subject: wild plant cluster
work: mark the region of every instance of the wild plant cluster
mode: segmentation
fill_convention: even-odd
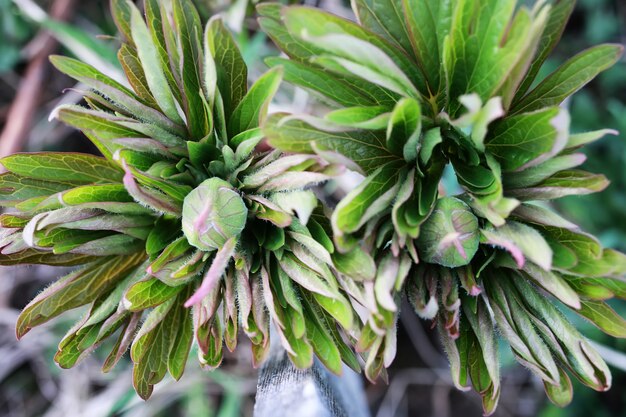
[[[605,301],[613,297],[626,298],[626,255],[602,247],[598,240],[559,215],[549,206],[552,199],[601,191],[608,185],[606,178],[577,168],[586,160],[580,148],[612,132],[608,130],[571,134],[564,101],[620,58],[622,47],[604,44],[579,53],[542,80],[538,72],[558,42],[575,1],[538,2],[530,9],[512,0],[353,0],[356,23],[310,7],[262,3],[257,8],[261,28],[285,55],[267,60],[270,69],[249,87],[246,65],[231,33],[217,16],[203,26],[191,0],[144,0],[144,14],[129,0],[112,0],[112,12],[120,34],[119,60],[127,80],[120,84],[92,66],[68,57],[52,56],[54,67],[86,86],[84,106],[68,105],[57,108],[53,116],[85,133],[102,156],[72,153],[19,153],[0,160],[8,172],[0,176],[0,205],[8,208],[0,217],[0,265],[43,264],[78,267],[43,291],[22,311],[17,324],[17,337],[70,309],[87,305],[85,315],[62,340],[54,360],[62,367],[71,367],[109,338],[115,341],[102,369],[110,370],[129,349],[136,392],[145,399],[168,372],[180,379],[193,343],[202,367],[219,367],[225,348],[234,350],[242,333],[248,338],[255,367],[268,355],[270,332],[277,337],[296,367],[309,367],[316,356],[329,370],[340,374],[343,363],[373,380],[383,375],[396,354],[396,326],[402,298],[406,297],[420,317],[436,324],[448,356],[455,386],[480,393],[486,414],[495,411],[500,393],[498,339],[505,339],[518,361],[543,380],[548,397],[562,407],[572,401],[571,375],[595,390],[608,390],[612,380],[605,362],[560,310],[567,307],[614,337],[626,337],[626,323]],[[283,80],[312,92],[334,110],[323,115],[268,113],[268,106]],[[360,172],[365,179],[331,208],[321,202],[319,186],[347,170]],[[446,167],[451,167],[463,192],[452,196],[440,186]]]

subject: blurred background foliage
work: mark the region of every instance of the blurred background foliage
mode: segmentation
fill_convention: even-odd
[[[42,267],[0,269],[0,416],[13,417],[55,416],[64,417],[160,416],[219,417],[251,415],[257,375],[244,348],[227,357],[222,368],[212,372],[201,371],[193,360],[180,382],[168,381],[160,385],[147,404],[136,398],[131,385],[130,368],[123,363],[110,374],[102,374],[98,364],[102,361],[97,352],[72,370],[59,370],[52,360],[56,343],[76,317],[56,321],[35,331],[17,344],[13,328],[18,311],[39,291],[63,271]],[[48,119],[49,111],[61,102],[75,102],[79,99],[70,80],[51,70],[41,55],[56,51],[75,56],[100,67],[106,66],[112,74],[120,70],[115,60],[116,43],[113,23],[108,12],[108,0],[0,0],[0,151],[10,144],[17,149],[30,151],[51,150],[94,152],[88,141],[75,132]],[[587,169],[606,175],[613,182],[607,191],[592,196],[563,198],[557,207],[567,217],[601,239],[604,245],[626,251],[626,59],[620,63],[602,75],[567,103],[571,113],[573,133],[608,128],[619,130],[619,136],[610,136],[588,148]],[[390,385],[380,384],[366,386],[373,416],[452,416],[462,414],[469,417],[481,415],[480,398],[455,391],[437,339],[432,334],[428,323],[419,322],[413,314],[402,315],[398,357],[390,371]],[[626,341],[609,338],[589,324],[572,317],[588,336],[595,341],[613,367],[613,389],[607,393],[598,393],[576,386],[573,404],[565,409],[556,408],[545,400],[540,383],[514,362],[510,353],[503,349],[504,385],[502,399],[495,416],[587,417],[626,417]],[[587,47],[604,42],[626,43],[626,2],[622,0],[579,0],[561,43],[543,70],[544,76],[567,58]],[[222,13],[227,23],[235,32],[253,79],[265,70],[263,58],[278,53],[258,30],[254,14],[255,1],[245,0],[194,0],[205,20],[215,13]],[[275,110],[301,111],[312,105],[306,94],[286,86],[276,100]],[[321,0],[307,3],[350,18],[349,2],[338,0]],[[612,305],[626,317],[626,302]],[[27,95],[26,83],[34,81],[40,84]],[[62,22],[47,15],[47,11],[68,21]],[[29,74],[38,70],[43,76],[38,79]],[[57,10],[61,5],[72,10]]]

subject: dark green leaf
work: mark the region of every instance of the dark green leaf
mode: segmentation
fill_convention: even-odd
[[[517,94],[521,96],[526,93],[531,86],[537,75],[540,69],[560,39],[563,32],[576,3],[576,0],[558,0],[552,7],[545,27],[540,40],[537,53],[527,73],[518,90]]]
[[[562,101],[576,92],[603,71],[609,68],[617,62],[623,51],[623,47],[619,45],[612,45],[608,44],[594,47],[582,52],[568,61],[551,74],[523,98],[513,105],[511,111],[515,114],[532,111],[561,104]]]

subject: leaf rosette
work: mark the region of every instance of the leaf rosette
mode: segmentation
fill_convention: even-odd
[[[611,335],[625,337],[625,322],[604,301],[610,297],[624,297],[625,255],[602,247],[597,240],[547,208],[544,202],[569,195],[582,195],[603,190],[609,184],[605,177],[578,169],[585,159],[578,149],[612,131],[572,134],[563,101],[617,61],[623,52],[620,45],[599,45],[574,56],[542,80],[537,80],[539,70],[557,43],[572,10],[574,1],[538,2],[530,9],[512,0],[376,0],[354,0],[355,23],[322,11],[302,6],[258,5],[261,26],[288,57],[269,59],[268,64],[284,67],[285,79],[320,96],[332,109],[323,116],[273,114],[262,127],[271,145],[283,151],[315,154],[331,162],[341,162],[364,175],[364,181],[339,202],[330,218],[336,247],[335,259],[351,297],[370,311],[356,348],[367,353],[365,372],[371,380],[382,374],[395,355],[395,327],[401,298],[404,291],[420,317],[438,322],[456,386],[479,392],[487,414],[494,411],[500,394],[496,331],[509,343],[518,361],[543,379],[549,398],[563,406],[572,398],[568,373],[594,389],[603,390],[610,386],[610,374],[601,357],[553,305],[564,304]],[[446,166],[451,167],[462,192],[449,197],[439,188]],[[358,265],[377,265],[373,270]]]
[[[353,308],[337,280],[330,254],[334,251],[328,227],[311,187],[334,176],[340,168],[314,155],[287,155],[259,146],[264,137],[259,126],[282,79],[282,68],[269,69],[248,89],[247,68],[231,34],[218,17],[210,19],[204,30],[195,8],[189,0],[173,0],[170,7],[155,0],[145,0],[145,18],[131,1],[113,0],[112,12],[123,41],[117,56],[126,77],[121,83],[91,66],[71,58],[55,56],[50,59],[57,69],[82,83],[88,108],[72,105],[58,107],[52,115],[83,132],[104,156],[64,153],[15,154],[0,161],[8,172],[0,176],[0,204],[13,209],[0,216],[0,264],[43,264],[81,267],[51,285],[28,304],[18,319],[17,337],[70,309],[87,305],[84,317],[61,341],[55,360],[63,367],[71,367],[111,336],[116,340],[103,368],[109,371],[130,346],[135,389],[142,398],[149,397],[155,384],[168,373],[180,379],[194,341],[201,364],[211,369],[222,363],[224,343],[231,352],[237,346],[239,329],[250,339],[254,364],[259,364],[269,350],[270,318],[275,324],[276,334],[297,367],[311,366],[315,354],[332,371],[340,373],[342,360],[358,370],[359,363],[341,333],[351,335],[355,327]]]

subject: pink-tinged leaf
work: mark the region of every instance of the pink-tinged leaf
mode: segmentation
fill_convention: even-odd
[[[524,257],[547,271],[551,270],[553,253],[551,248],[541,234],[533,228],[524,224],[509,220],[506,224],[500,227],[482,231],[483,236],[492,244],[503,247],[510,252],[518,264],[519,269],[524,266]]]
[[[209,294],[215,287],[223,275],[235,251],[237,243],[237,237],[232,237],[227,240],[223,247],[218,250],[212,263],[208,270],[205,274],[201,285],[198,289],[185,303],[185,307],[190,307],[201,302],[203,298]]]
[[[138,185],[132,173],[125,160],[122,158],[122,166],[125,172],[123,179],[123,184],[130,195],[139,203],[159,213],[165,213],[180,216],[181,208],[178,204],[163,194],[153,191],[147,189]]]
[[[575,223],[570,222],[552,211],[541,206],[527,203],[524,203],[517,207],[513,212],[513,216],[520,218],[529,223],[573,230],[579,228]]]
[[[386,310],[393,312],[398,311],[393,295],[393,289],[399,269],[399,259],[388,253],[379,264],[375,281],[374,288],[377,302]]]
[[[526,201],[541,200],[552,200],[571,195],[585,195],[602,191],[610,184],[605,175],[593,174],[580,170],[568,170],[557,173],[539,184],[529,187],[509,190],[509,194],[513,197]]]
[[[485,239],[485,243],[503,248],[510,253],[519,268],[523,268],[525,262],[525,258],[520,248],[516,246],[513,242],[497,234],[490,231],[482,230],[481,233]]]
[[[575,134],[570,135],[569,138],[566,149],[571,149],[578,148],[585,145],[596,141],[600,139],[606,135],[611,135],[615,136],[619,135],[619,131],[612,129],[604,129],[600,130]]]
[[[476,276],[470,265],[457,269],[457,274],[463,288],[467,291],[470,296],[477,296],[482,293],[482,288],[478,284],[476,280]]]

